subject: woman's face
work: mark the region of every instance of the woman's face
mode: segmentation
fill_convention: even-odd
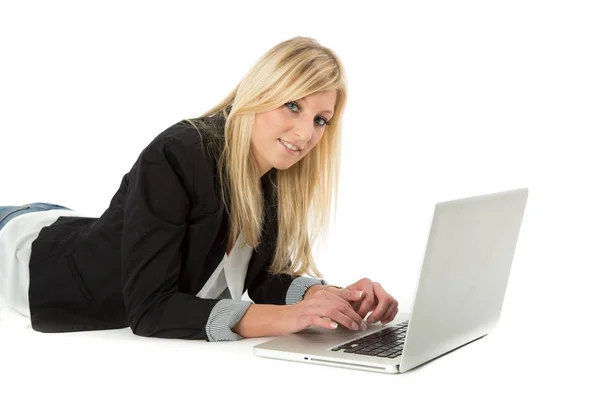
[[[255,114],[255,121],[254,130],[251,140],[251,146],[258,163],[261,172],[261,176],[273,168],[284,170],[290,167],[304,157],[320,140],[324,132],[326,124],[332,118],[336,99],[336,90],[317,92],[297,100],[292,100],[278,108],[265,112]],[[290,150],[283,145],[282,140],[295,145],[300,151]]]

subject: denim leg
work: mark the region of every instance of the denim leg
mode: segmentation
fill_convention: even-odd
[[[26,204],[18,206],[0,206],[0,229],[2,229],[9,221],[18,216],[26,213],[38,211],[43,211],[61,209],[72,210],[70,208],[56,204],[50,203],[37,202],[35,203]]]

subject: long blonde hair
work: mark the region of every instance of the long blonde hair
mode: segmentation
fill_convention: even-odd
[[[277,203],[277,217],[278,231],[276,247],[269,269],[272,274],[309,275],[322,278],[313,258],[313,246],[320,235],[327,236],[332,206],[336,208],[341,154],[341,123],[346,103],[347,95],[345,72],[341,62],[333,51],[309,37],[294,37],[278,44],[266,52],[255,64],[226,98],[199,117],[188,119],[201,133],[199,126],[208,127],[200,119],[220,113],[225,120],[224,131],[224,145],[218,161],[219,176],[228,196],[222,191],[223,199],[230,197],[231,205],[229,212],[231,222],[228,247],[234,243],[239,233],[243,231],[247,244],[255,248],[259,244],[264,227],[263,222],[264,203],[260,183],[260,172],[251,151],[250,140],[254,127],[254,114],[275,109],[288,102],[320,91],[333,90],[337,92],[334,114],[321,139],[311,151],[289,169],[276,171],[275,179],[272,183]]]

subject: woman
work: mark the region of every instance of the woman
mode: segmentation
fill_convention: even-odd
[[[397,313],[397,302],[377,283],[365,278],[345,288],[326,284],[314,263],[311,246],[316,236],[308,227],[320,230],[328,226],[330,200],[337,187],[341,140],[341,121],[346,102],[345,74],[337,55],[311,38],[297,37],[280,43],[268,51],[224,100],[200,117],[179,121],[155,137],[124,176],[106,211],[98,218],[85,217],[66,207],[49,203],[0,207],[0,295],[9,306],[31,318],[32,329],[42,332],[62,332],[130,327],[134,335],[219,341],[294,333],[314,325],[335,330],[338,322],[349,329],[367,329],[363,318],[370,313],[367,323],[392,321]],[[246,289],[252,301],[240,300]]]

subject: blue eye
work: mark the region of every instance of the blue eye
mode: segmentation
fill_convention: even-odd
[[[288,105],[292,105],[298,108],[300,107],[295,103],[293,102],[289,102],[285,104]],[[291,108],[290,109],[291,111]]]
[[[323,127],[327,125],[330,125],[329,121],[321,117],[317,117],[317,120],[322,120],[323,123],[317,123],[316,125],[320,127]],[[286,107],[288,105],[296,106],[294,107],[298,108],[298,111],[300,110],[300,106],[295,102],[292,101],[292,102],[285,103]],[[295,111],[289,107],[288,108],[293,112],[297,112],[297,111]]]
[[[317,118],[323,121],[323,124],[317,124],[320,126],[325,126],[331,124],[328,121],[321,117],[319,117]]]

